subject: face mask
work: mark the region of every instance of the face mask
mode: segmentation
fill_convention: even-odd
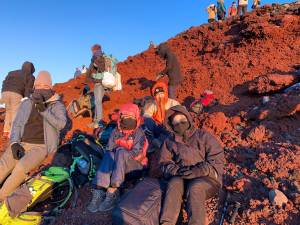
[[[43,102],[44,102],[50,99],[55,93],[53,90],[45,89],[36,89],[35,91],[34,89],[33,98],[35,99],[39,98],[43,100]]]
[[[132,130],[136,129],[137,125],[137,123],[136,119],[132,118],[123,118],[125,119],[121,119],[120,124],[120,128],[123,130]]]
[[[185,132],[189,129],[190,125],[189,122],[181,122],[175,125],[173,125],[173,126],[174,133],[175,131],[178,135],[183,136]]]

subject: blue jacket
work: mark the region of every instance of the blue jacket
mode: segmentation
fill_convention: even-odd
[[[54,96],[50,98],[47,102],[49,105],[45,111],[40,113],[44,119],[44,135],[45,143],[47,147],[48,154],[55,153],[59,144],[59,139],[60,131],[65,127],[67,122],[67,118],[66,109],[64,105],[60,100],[59,94],[55,94]],[[16,142],[20,143],[24,132],[24,128],[30,116],[33,104],[32,100],[28,98],[27,100],[22,101],[18,110],[15,118],[12,125],[10,140],[10,144]]]

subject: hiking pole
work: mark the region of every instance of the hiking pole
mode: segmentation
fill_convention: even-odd
[[[229,192],[227,192],[224,204],[222,211],[222,215],[221,218],[219,225],[223,225],[227,211],[229,203],[229,199],[230,195]]]
[[[230,219],[229,224],[232,225],[235,223],[236,216],[238,215],[238,211],[241,206],[241,203],[240,202],[236,202],[235,204],[233,213]]]

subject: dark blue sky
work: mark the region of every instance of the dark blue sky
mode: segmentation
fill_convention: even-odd
[[[103,47],[104,51],[112,54],[120,60],[145,50],[148,46],[151,39],[158,44],[193,26],[197,26],[207,21],[207,14],[205,10],[208,5],[217,1],[205,0],[107,0],[6,0],[1,0],[0,25],[1,30],[0,41],[0,83],[4,78],[8,71],[18,69],[25,60],[32,61],[35,65],[37,70],[47,70],[52,74],[54,82],[64,82],[72,77],[76,68],[84,64],[88,65],[91,57],[90,46],[95,43],[100,43]],[[262,0],[263,3],[275,2],[270,0]],[[227,8],[232,2],[225,0]],[[279,0],[280,3],[293,1],[287,0]]]

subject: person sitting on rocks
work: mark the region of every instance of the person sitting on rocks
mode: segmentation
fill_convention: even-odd
[[[163,122],[165,118],[166,112],[169,108],[181,104],[175,100],[168,97],[168,92],[166,83],[161,82],[156,82],[151,89],[151,96],[155,99],[149,103],[145,105],[144,110],[144,127],[146,131],[146,134],[150,144],[150,149],[154,150],[160,148],[167,134],[166,130],[164,129]]]
[[[93,182],[95,188],[92,191],[92,199],[87,208],[90,212],[98,212],[96,211],[104,212],[112,210],[115,206],[119,199],[120,194],[119,190],[125,180],[125,175],[129,173],[140,172],[147,167],[148,161],[146,154],[148,146],[148,142],[144,133],[140,125],[141,122],[140,111],[137,105],[133,104],[125,104],[120,108],[117,128],[114,129],[109,139],[108,145],[100,166],[96,174],[96,176]]]
[[[217,194],[222,185],[222,178],[225,159],[224,158],[224,152],[221,146],[213,136],[204,130],[196,129],[193,124],[191,117],[184,106],[175,106],[168,110],[165,121],[166,126],[172,133],[163,144],[159,160],[159,164],[164,175],[168,180],[168,185],[163,205],[160,221],[162,225],[170,225],[176,224],[180,211],[184,193],[187,194],[188,225],[204,225],[206,212],[205,207],[205,200],[210,198]]]
[[[67,108],[68,112],[70,112],[73,116],[75,118],[81,116],[87,116],[92,117],[92,112],[94,108],[94,104],[93,106],[94,100],[94,96],[92,92],[91,93],[90,88],[87,84],[83,89],[82,91],[82,95],[80,96],[78,100],[75,100],[71,101],[71,102]]]
[[[37,168],[43,163],[48,164],[53,160],[59,141],[60,132],[65,126],[67,122],[66,108],[59,98],[61,97],[52,90],[52,83],[50,74],[46,71],[41,71],[36,79],[34,83],[34,93],[27,99],[22,101],[17,112],[16,116],[12,125],[10,140],[10,144],[0,159],[0,183],[4,183],[0,191],[0,201],[3,200],[16,190],[17,187],[24,182],[28,173]]]

